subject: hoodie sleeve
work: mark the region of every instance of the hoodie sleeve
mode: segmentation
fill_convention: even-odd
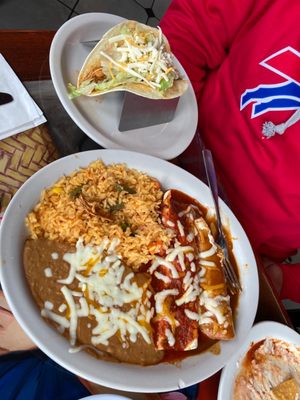
[[[200,91],[207,74],[212,71],[218,69],[225,59],[241,29],[251,17],[254,0],[173,0],[170,6],[161,21],[160,26],[170,43],[172,51],[183,66],[187,73],[193,85],[197,98],[199,98]]]

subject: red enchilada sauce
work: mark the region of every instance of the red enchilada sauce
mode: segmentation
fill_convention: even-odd
[[[186,294],[187,273],[190,279],[195,279],[200,269],[195,265],[196,259],[191,255],[200,253],[195,239],[196,235],[193,222],[189,217],[191,215],[195,218],[206,218],[207,208],[188,195],[177,190],[172,190],[165,193],[161,211],[162,223],[166,229],[173,229],[176,233],[174,249],[169,249],[164,253],[160,250],[160,256],[161,264],[153,268],[153,262],[148,271],[152,275],[151,286],[156,295],[154,305],[156,313],[152,321],[154,343],[159,350],[164,350],[164,356],[163,361],[170,362],[175,362],[191,355],[197,354],[212,348],[217,353],[220,349],[211,347],[218,341],[209,337],[199,329],[198,320],[189,319],[186,312],[199,313],[198,296],[195,292],[188,301],[181,301]],[[179,248],[191,249],[181,257],[183,257],[180,263],[179,257],[172,257],[172,252]],[[159,293],[165,294],[163,304],[157,304]],[[171,261],[176,273],[164,264],[165,260]],[[229,301],[236,306],[237,302],[237,295]],[[212,218],[207,224],[215,223]],[[165,275],[168,279],[161,277]]]

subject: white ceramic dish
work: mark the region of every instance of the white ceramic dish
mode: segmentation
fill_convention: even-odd
[[[73,100],[68,99],[67,86],[69,82],[76,84],[78,74],[87,56],[92,49],[79,42],[100,39],[108,29],[124,20],[123,18],[114,15],[101,13],[87,13],[75,17],[66,22],[57,32],[52,42],[49,56],[51,77],[57,94],[64,108],[77,125],[92,139],[103,147],[125,149],[147,153],[165,159],[172,159],[184,151],[190,143],[195,133],[198,119],[197,105],[193,89],[190,83],[187,92],[182,95],[179,101],[174,118],[171,122],[154,126],[122,132],[118,130],[124,92],[115,92],[91,98],[83,96]],[[176,61],[179,71],[188,79],[181,65]]]
[[[212,207],[212,200],[208,187],[192,175],[171,163],[154,157],[138,153],[119,150],[95,150],[72,155],[58,160],[43,168],[29,179],[14,196],[6,211],[1,225],[0,238],[0,277],[4,292],[12,311],[27,334],[46,354],[68,370],[90,381],[116,389],[132,392],[160,392],[173,390],[200,382],[222,368],[236,350],[241,346],[253,323],[257,308],[258,296],[258,279],[256,263],[252,250],[243,229],[229,208],[221,201],[221,210],[228,223],[233,239],[234,253],[239,266],[243,291],[240,297],[237,313],[236,328],[236,337],[233,341],[221,343],[219,356],[208,352],[187,358],[178,365],[167,364],[145,367],[105,362],[96,359],[84,352],[69,354],[69,342],[54,330],[41,318],[40,313],[32,298],[24,276],[22,258],[22,250],[24,241],[28,234],[24,222],[25,216],[39,200],[41,191],[55,183],[63,174],[69,174],[78,168],[86,166],[93,160],[101,159],[107,164],[120,162],[156,177],[161,183],[164,189],[173,188],[181,190],[196,198],[203,204]]]
[[[267,337],[270,337],[283,340],[290,343],[293,343],[300,346],[300,336],[298,333],[287,326],[273,321],[266,321],[255,324],[252,328],[242,346],[236,350],[234,355],[226,365],[222,371],[218,393],[218,400],[233,400],[233,393],[235,378],[239,370],[239,366],[250,347],[252,342],[257,342]]]

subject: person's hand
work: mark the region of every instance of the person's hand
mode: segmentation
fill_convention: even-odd
[[[31,349],[35,347],[34,343],[28,338],[16,320],[11,312],[5,299],[2,291],[0,289],[0,355],[2,355],[14,351],[27,350]]]

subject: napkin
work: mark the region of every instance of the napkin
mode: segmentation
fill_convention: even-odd
[[[3,56],[0,52],[0,92],[8,93],[13,96],[14,101],[0,106],[0,140],[37,126],[47,121],[46,120],[43,113],[28,93],[23,85]]]

